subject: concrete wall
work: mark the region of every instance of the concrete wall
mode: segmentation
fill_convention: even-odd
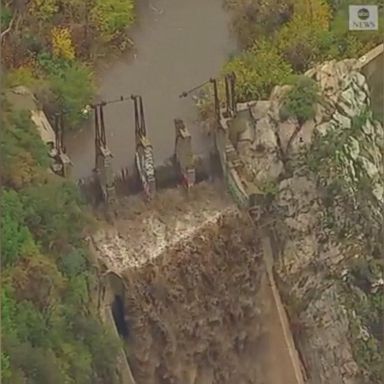
[[[100,271],[104,268],[100,265],[93,239],[94,238],[90,237],[87,239],[90,257],[92,264],[97,270],[98,278],[93,288],[90,293],[91,298],[98,310],[100,318],[107,328],[112,330],[118,340],[120,337],[112,313],[112,304],[115,295],[124,295],[124,280],[118,274],[111,271],[104,273]],[[117,354],[116,366],[115,366],[120,378],[120,384],[136,384],[123,347],[121,347]]]
[[[246,193],[242,187],[242,184],[238,175],[235,169],[231,169],[231,168],[227,166],[225,177],[227,187],[229,192],[236,203],[236,204],[242,208],[249,208],[249,197]]]
[[[112,272],[105,276],[105,285],[104,294],[102,298],[101,312],[101,316],[108,328],[112,330],[117,338],[120,338],[113,316],[112,311],[112,304],[114,299],[114,295],[116,294],[120,295],[124,294],[124,283],[122,279],[115,273]],[[136,384],[125,353],[125,352],[122,346],[119,351],[117,356],[116,367],[120,377],[120,384]]]
[[[370,89],[371,95],[372,107],[375,117],[384,123],[384,43],[375,48],[370,51],[359,59],[360,65],[360,70],[366,77],[368,85]]]
[[[222,170],[227,187],[228,191],[238,206],[242,208],[249,208],[249,197],[245,190],[243,186],[240,178],[237,172],[233,167],[226,157],[226,153],[225,149],[228,142],[229,144],[229,138],[228,138],[225,130],[221,130],[215,135],[216,147],[218,151]]]

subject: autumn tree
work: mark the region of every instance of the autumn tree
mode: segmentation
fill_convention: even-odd
[[[63,59],[72,61],[75,57],[75,51],[72,42],[70,32],[68,28],[64,28],[54,27],[52,31],[52,38],[51,42],[52,46],[52,52],[55,57],[59,58],[63,58]]]

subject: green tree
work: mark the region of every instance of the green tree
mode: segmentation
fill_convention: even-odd
[[[224,68],[225,72],[235,71],[237,80],[238,94],[241,101],[253,99],[264,99],[268,98],[271,91],[274,86],[288,81],[292,73],[292,69],[290,65],[282,59],[272,42],[266,40],[260,42],[251,49],[230,61]]]
[[[7,353],[2,351],[1,354],[1,380],[2,382],[6,382],[8,380],[12,377],[12,374],[10,364],[9,357]]]
[[[73,130],[79,127],[86,117],[82,113],[83,108],[90,102],[95,93],[95,88],[93,82],[93,75],[89,67],[83,64],[75,62],[63,65],[61,69],[48,75],[51,84],[51,88],[56,97],[56,104],[59,109],[65,113],[67,128]]]
[[[22,193],[26,217],[26,222],[30,230],[45,247],[60,251],[66,249],[70,243],[73,246],[81,242],[82,234],[86,227],[91,222],[89,217],[81,209],[82,203],[82,199],[79,192],[71,182],[53,176],[49,183],[41,185],[31,186],[25,189]]]
[[[22,256],[32,256],[38,252],[38,250],[34,242],[32,235],[24,223],[25,214],[23,205],[17,193],[11,190],[7,191],[3,190],[0,195],[0,205],[1,209],[0,228],[2,235],[2,254],[1,263],[3,267],[9,266],[17,262]]]
[[[2,115],[1,119],[2,127],[2,134],[0,140],[0,156],[2,167],[2,171],[3,183],[12,187],[19,188],[28,183],[40,175],[40,171],[42,167],[48,167],[49,163],[47,148],[41,140],[38,134],[36,127],[30,119],[28,112],[9,112],[5,111]]]
[[[326,45],[329,40],[327,31],[329,26],[330,14],[329,8],[325,5],[323,1],[315,0],[309,1],[309,6],[307,1],[298,0],[295,4],[295,10],[294,17],[277,32],[275,41],[278,49],[286,60],[290,63],[296,72],[303,72],[316,62],[323,58],[323,49],[329,49]]]
[[[134,2],[131,0],[96,0],[95,4],[91,12],[91,19],[101,33],[103,40],[107,42],[110,41],[132,24],[134,20]]]
[[[10,22],[13,16],[11,9],[7,6],[4,5],[2,0],[1,4],[0,23],[2,28],[1,29],[3,31]]]
[[[293,117],[297,118],[300,125],[315,116],[315,109],[316,103],[320,100],[318,87],[315,81],[305,76],[299,76],[292,87],[283,98],[282,104],[280,110],[281,118],[286,119]]]
[[[28,343],[23,343],[16,341],[6,341],[5,346],[9,352],[11,366],[15,372],[18,372],[18,376],[24,377],[27,381],[20,381],[35,384],[64,384],[68,382],[66,376],[62,371],[58,360],[51,351],[46,351],[41,348],[36,348]],[[10,384],[15,382],[13,378]]]
[[[41,312],[36,309],[31,301],[22,301],[14,305],[16,306],[13,315],[13,321],[17,330],[17,335],[19,340],[23,342],[29,342],[32,346],[37,347],[49,347],[49,341],[46,337],[47,330],[45,321],[44,317]]]
[[[55,14],[59,11],[59,0],[33,0],[29,2],[29,10],[40,23],[46,22],[50,22]]]

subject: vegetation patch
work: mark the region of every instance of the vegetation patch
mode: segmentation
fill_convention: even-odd
[[[268,39],[258,43],[249,50],[231,60],[224,68],[224,73],[235,72],[237,81],[237,89],[239,97],[239,101],[246,101],[254,99],[265,99],[269,98],[270,93],[274,85],[287,82],[290,78],[293,72],[290,64],[281,57],[276,49]]]
[[[291,19],[293,15],[293,0],[233,0],[224,0],[226,8],[232,13],[232,28],[236,34],[240,45],[244,48],[248,48],[252,46],[255,40],[255,36],[267,36],[272,34]]]
[[[315,81],[305,76],[299,76],[295,79],[294,84],[284,97],[280,109],[280,117],[284,120],[291,118],[296,118],[301,126],[307,120],[314,118],[316,110],[316,104],[320,101],[318,85]]]
[[[16,112],[1,96],[1,119],[0,158],[2,169],[2,183],[0,195],[2,245],[1,318],[1,382],[5,384],[84,384],[97,383],[114,384],[119,382],[115,368],[117,352],[121,343],[101,324],[90,288],[97,280],[83,237],[94,228],[95,222],[87,212],[84,202],[74,184],[48,172],[50,161],[47,150],[27,112]],[[133,0],[86,0],[41,0],[19,1],[1,0],[2,66],[6,73],[4,85],[6,89],[21,85],[31,88],[49,116],[57,111],[64,112],[67,129],[77,129],[84,120],[80,110],[92,100],[95,93],[92,65],[100,53],[108,47],[118,46],[126,37],[126,31],[134,19]]]
[[[134,5],[133,0],[96,0],[91,11],[91,19],[97,27],[100,32],[103,41],[108,42],[116,38],[127,26],[132,24],[134,20]]]
[[[326,0],[275,0],[271,1],[261,0],[226,0],[226,4],[232,13],[233,27],[245,52],[238,57],[231,60],[228,66],[239,74],[238,92],[241,100],[260,99],[268,98],[270,90],[276,85],[288,83],[287,77],[290,73],[301,74],[317,63],[329,60],[341,60],[347,58],[358,58],[377,45],[381,44],[384,25],[384,9],[382,0],[378,2],[374,0],[368,1],[364,4],[379,4],[379,31],[348,31],[348,6],[354,4],[360,4],[358,0],[344,0],[340,1]]]
[[[1,322],[2,326],[1,383],[18,384],[26,383],[37,384],[118,383],[114,367],[119,342],[102,325],[90,298],[89,287],[95,278],[90,265],[87,247],[83,239],[86,233],[94,227],[94,222],[87,213],[82,199],[73,184],[47,172],[49,161],[46,149],[28,115],[15,112],[3,103],[1,121],[2,131],[1,142],[2,186],[0,192],[0,225],[2,240]]]
[[[90,103],[95,94],[94,77],[90,66],[104,51],[128,45],[123,43],[127,38],[127,29],[134,21],[135,12],[133,0],[89,0],[85,1],[73,0],[33,0],[26,2],[16,2],[1,0],[2,8],[2,32],[9,25],[9,32],[2,37],[2,59],[6,72],[6,85],[11,86],[23,85],[30,88],[41,100],[44,108],[49,114],[59,111],[66,113],[68,129],[76,129],[80,127],[84,117],[81,112],[86,105]]]
[[[375,193],[375,185],[382,185],[381,181],[380,170],[378,175],[374,176],[368,171],[367,165],[369,149],[380,151],[382,144],[365,135],[362,127],[371,122],[372,113],[366,110],[352,120],[351,128],[342,127],[331,129],[323,136],[318,135],[305,156],[305,160],[323,192],[323,199],[326,209],[327,225],[341,240],[350,237],[363,238],[366,245],[366,253],[379,258],[382,254],[383,238],[382,225],[384,214],[384,206],[382,201],[377,200]],[[355,142],[359,143],[359,156],[355,157],[351,154]]]
[[[383,343],[382,320],[384,313],[384,300],[380,283],[384,276],[384,265],[381,259],[368,259],[360,258],[351,262],[349,269],[348,280],[345,284],[345,289],[344,296],[346,301],[345,304],[350,316],[350,333],[354,356],[363,372],[362,383],[378,384],[383,382],[383,378],[384,368],[382,356],[383,350]]]

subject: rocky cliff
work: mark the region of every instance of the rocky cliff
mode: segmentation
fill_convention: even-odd
[[[383,297],[384,215],[384,128],[372,118],[370,95],[365,77],[357,71],[357,60],[346,60],[339,62],[329,61],[306,72],[306,84],[314,89],[317,97],[310,101],[303,90],[293,86],[275,87],[270,100],[253,103],[244,112],[252,123],[250,128],[236,132],[236,146],[244,163],[243,178],[256,185],[270,197],[263,219],[274,239],[275,249],[275,274],[288,309],[296,341],[311,384],[354,384],[383,382],[383,334],[382,323],[384,303]],[[287,105],[295,113],[286,113]]]

